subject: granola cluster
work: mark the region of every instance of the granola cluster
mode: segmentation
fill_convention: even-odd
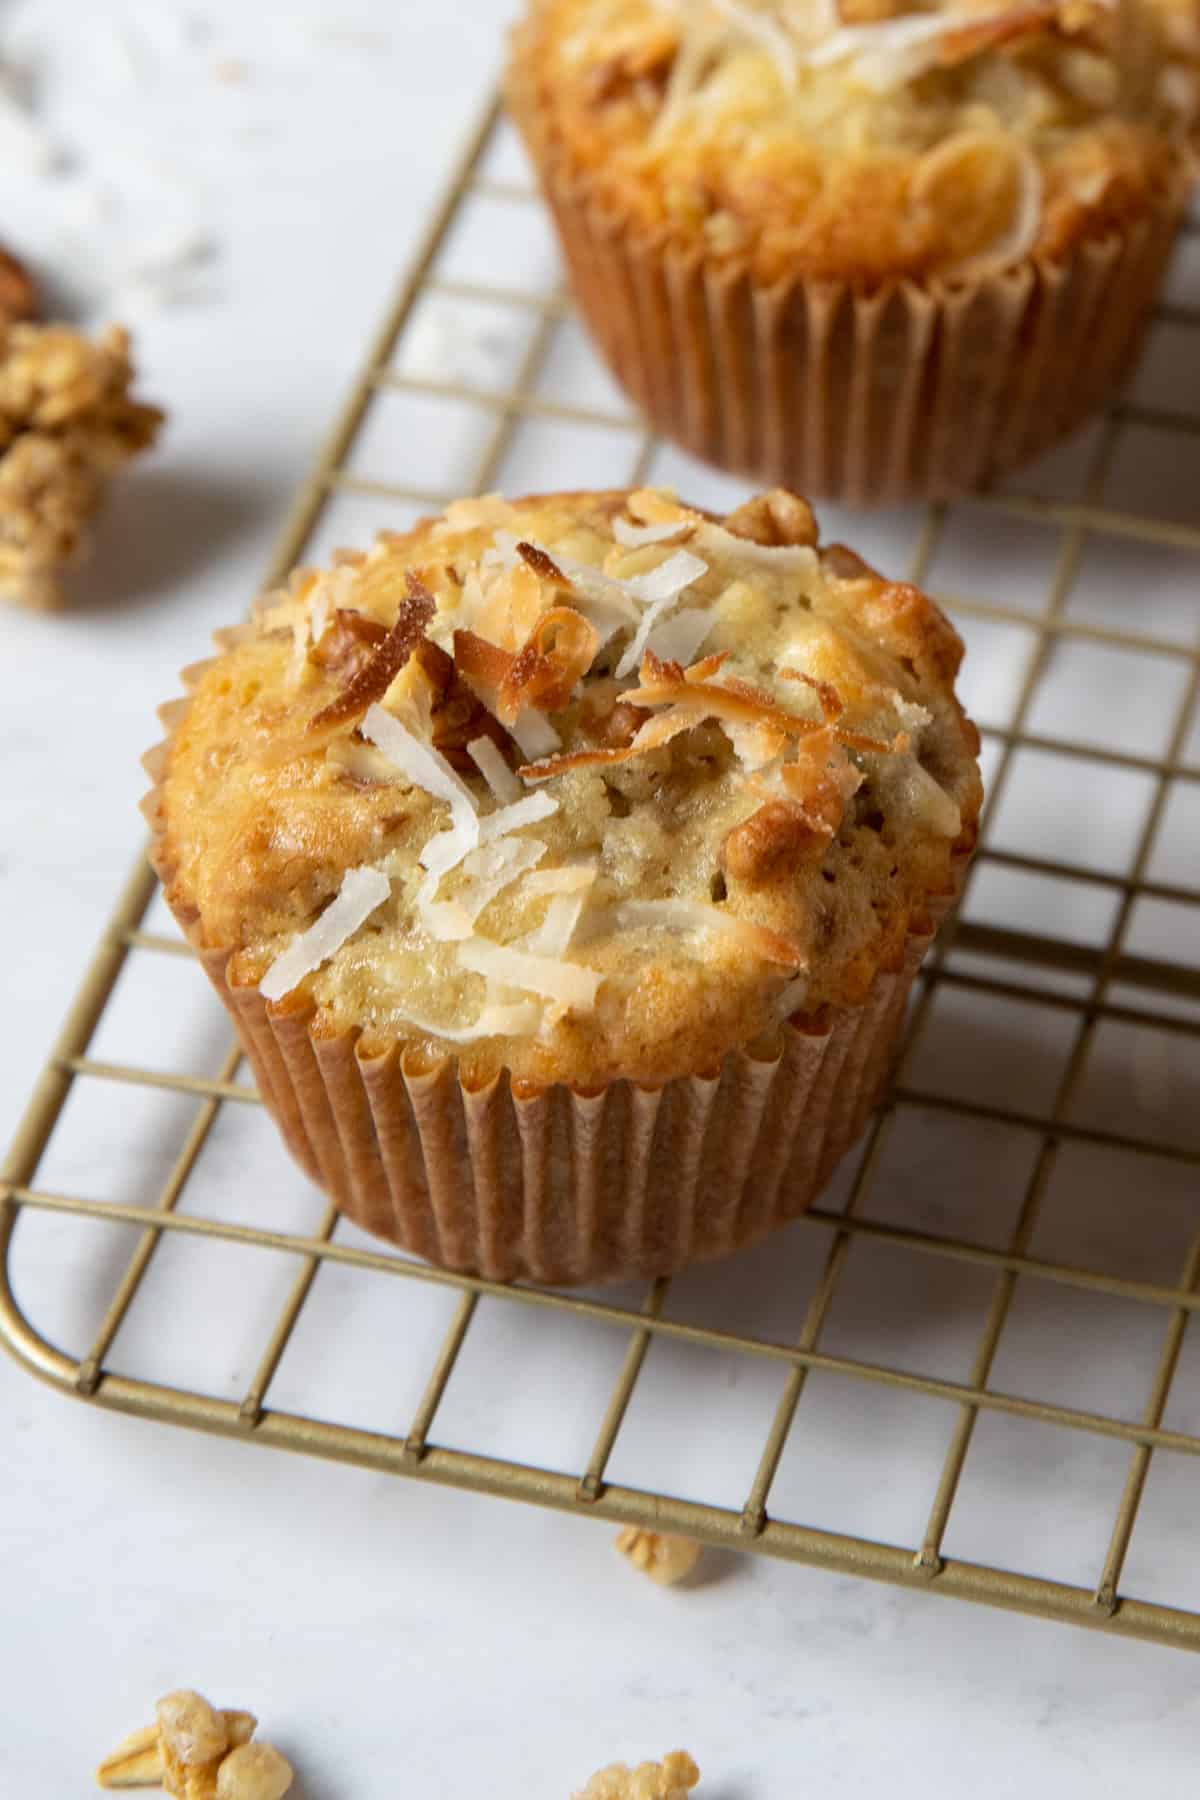
[[[128,1736],[97,1770],[98,1784],[109,1789],[158,1787],[177,1800],[282,1800],[292,1786],[293,1773],[286,1759],[266,1741],[252,1741],[257,1721],[249,1712],[215,1709],[199,1694],[184,1689],[165,1696],[156,1703],[156,1723]]]
[[[62,575],[87,549],[87,527],[99,509],[111,473],[155,440],[163,416],[159,409],[136,401],[129,395],[133,376],[127,332],[112,325],[94,343],[68,327],[18,323],[0,327],[0,596],[45,611],[63,605]]]

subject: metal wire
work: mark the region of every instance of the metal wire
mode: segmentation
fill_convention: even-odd
[[[1030,1246],[1058,1157],[1068,1144],[1102,1146],[1200,1172],[1200,1148],[1183,1134],[1159,1141],[1075,1116],[1097,1029],[1111,1024],[1150,1028],[1192,1045],[1199,1032],[1200,968],[1127,947],[1138,901],[1200,906],[1200,886],[1152,878],[1150,865],[1173,784],[1200,780],[1186,750],[1200,697],[1200,648],[1129,626],[1111,628],[1072,616],[1068,604],[1086,548],[1097,538],[1200,553],[1200,527],[1111,509],[1103,495],[1121,430],[1133,424],[1194,437],[1195,418],[1124,401],[1103,423],[1079,501],[1005,492],[973,502],[1012,522],[1031,521],[1058,533],[1043,612],[1029,615],[975,594],[941,595],[957,614],[1021,627],[1033,645],[1010,719],[984,731],[997,749],[986,818],[992,819],[1011,782],[1018,752],[1031,750],[1147,777],[1154,789],[1128,872],[1122,873],[985,844],[975,863],[1087,886],[1113,896],[1113,923],[1102,946],[959,919],[943,930],[922,979],[890,1099],[873,1122],[845,1210],[814,1207],[806,1222],[829,1239],[822,1272],[791,1342],[669,1317],[667,1281],[653,1284],[640,1305],[496,1284],[337,1241],[331,1205],[309,1235],[187,1214],[177,1209],[225,1104],[258,1105],[232,1049],[216,1073],[166,1070],[90,1055],[93,1036],[128,960],[188,956],[186,945],[142,925],[155,885],[147,869],[132,872],[37,1086],[0,1177],[0,1341],[36,1375],[97,1405],[440,1483],[658,1529],[1183,1647],[1200,1650],[1200,1613],[1122,1595],[1124,1564],[1154,1456],[1200,1454],[1200,1436],[1164,1423],[1186,1332],[1200,1305],[1200,1234],[1188,1249],[1174,1287],[1033,1254]],[[469,409],[488,424],[460,493],[493,486],[527,422],[569,423],[629,441],[631,482],[650,473],[658,445],[629,413],[559,402],[540,392],[539,375],[569,307],[561,292],[446,277],[436,261],[467,201],[527,206],[531,189],[484,173],[499,117],[493,102],[474,133],[409,275],[290,514],[266,580],[273,584],[300,558],[335,495],[354,494],[435,509],[455,495],[353,470],[347,464],[377,396],[398,392]],[[1127,1446],[1130,1462],[1101,1567],[1091,1587],[955,1559],[944,1547],[979,1419],[1004,1415]],[[624,1354],[583,1467],[565,1472],[444,1447],[431,1438],[482,1299],[548,1321],[569,1317],[624,1336]],[[774,1515],[770,1500],[793,1434],[803,1433],[812,1372],[943,1402],[955,1420],[918,1543],[883,1544]],[[406,1431],[384,1434],[286,1411],[270,1404],[271,1387],[323,1266],[454,1292],[459,1298]],[[709,1505],[613,1482],[608,1473],[650,1350],[661,1341],[779,1366],[784,1381],[742,1505]],[[240,1400],[229,1401],[113,1371],[110,1353],[164,1238],[230,1245],[246,1256],[288,1257],[296,1272]],[[995,1388],[991,1377],[1020,1283],[1119,1299],[1159,1311],[1164,1327],[1152,1381],[1136,1418]],[[897,1123],[914,1108],[1027,1131],[1037,1148],[1009,1241],[1001,1248],[870,1216]],[[965,1380],[948,1380],[821,1348],[828,1320],[856,1242],[988,1275],[992,1294]],[[37,1186],[38,1167],[75,1082],[130,1085],[192,1099],[197,1106],[155,1205],[132,1205]],[[1071,1043],[1057,1087],[1041,1110],[950,1093],[920,1082],[920,1059],[940,993],[1034,1004],[1072,1022]],[[1031,730],[1030,721],[1057,645],[1075,640],[1168,659],[1187,674],[1162,757]],[[17,1303],[9,1253],[20,1214],[93,1220],[140,1231],[86,1352],[76,1360],[55,1348]],[[510,379],[500,388],[405,373],[394,360],[417,301],[428,295],[527,313],[533,328]],[[951,514],[937,506],[926,511],[908,574],[922,583],[935,571]],[[1164,305],[1160,317],[1177,326],[1200,327],[1195,309]],[[1175,1012],[1154,1009],[1152,996],[1170,996]],[[1068,992],[1039,977],[1072,977]]]

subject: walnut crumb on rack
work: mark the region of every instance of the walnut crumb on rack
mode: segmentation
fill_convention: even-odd
[[[666,1586],[673,1585],[684,1579],[696,1565],[701,1554],[702,1546],[693,1540],[631,1526],[621,1530],[616,1539],[616,1547],[636,1568],[658,1584]]]
[[[64,604],[63,574],[87,552],[87,527],[100,508],[109,477],[124,463],[154,442],[164,414],[133,399],[129,392],[133,377],[127,332],[111,326],[94,342],[67,327],[0,323],[0,596],[39,610],[53,610]]]
[[[700,1778],[698,1766],[686,1751],[674,1751],[666,1755],[661,1763],[645,1762],[633,1768],[623,1764],[614,1764],[595,1774],[573,1800],[685,1800]]]
[[[257,1719],[245,1711],[215,1709],[199,1694],[183,1689],[165,1696],[156,1703],[156,1723],[131,1734],[102,1762],[97,1771],[98,1785],[110,1789],[158,1787],[178,1800],[282,1800],[292,1786],[293,1772],[287,1760],[268,1742],[252,1741]]]

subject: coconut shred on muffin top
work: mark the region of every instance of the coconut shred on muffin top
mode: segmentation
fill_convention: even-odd
[[[660,490],[463,501],[325,572],[302,571],[200,676],[172,742],[158,800],[171,899],[195,915],[201,944],[231,950],[234,975],[279,1005],[314,1004],[316,1032],[352,1031],[458,1061],[465,1079],[597,1085],[621,1076],[651,1083],[715,1068],[731,1048],[769,1042],[792,1015],[819,1026],[823,1008],[860,1002],[879,968],[898,968],[929,897],[951,891],[953,857],[973,843],[980,800],[976,733],[952,693],[962,645],[937,608],[914,587],[886,581],[841,547],[820,548],[808,505],[778,490],[719,520]]]
[[[1145,212],[1149,195],[1173,180],[1197,118],[1200,11],[1193,0],[951,0],[916,6],[901,0],[534,0],[516,46],[557,146],[618,216],[659,231],[666,242],[749,265],[760,283],[797,271],[870,284],[906,276],[976,277],[1035,253],[1051,257]]]

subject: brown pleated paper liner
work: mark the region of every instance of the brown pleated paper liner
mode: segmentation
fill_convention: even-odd
[[[899,968],[878,972],[863,1004],[784,1023],[769,1057],[733,1049],[712,1073],[682,1076],[653,1089],[622,1079],[589,1093],[559,1083],[533,1092],[502,1074],[480,1088],[463,1082],[453,1057],[431,1062],[397,1042],[368,1051],[359,1031],[331,1034],[319,1027],[313,1002],[298,992],[273,1005],[236,972],[236,945],[209,947],[165,851],[161,785],[170,758],[170,737],[144,760],[154,786],[142,806],[153,833],[149,852],[172,910],[231,1016],[263,1099],[296,1160],[348,1216],[370,1231],[443,1266],[501,1280],[523,1277],[554,1285],[665,1274],[750,1244],[805,1210],[864,1126],[884,1084],[911,984],[938,923],[957,895],[969,855],[955,855],[950,892],[929,897],[907,940]],[[170,735],[188,708],[183,699],[159,712]],[[208,663],[183,671],[189,690]]]
[[[955,282],[901,280],[867,293],[846,282],[795,276],[768,287],[757,284],[746,267],[679,250],[597,203],[584,172],[569,165],[519,52],[508,82],[508,99],[554,218],[576,304],[612,371],[652,426],[696,456],[735,474],[856,505],[944,499],[979,489],[1052,447],[1113,396],[1139,348],[1190,187],[1184,169],[1126,230],[1084,240],[1062,262],[1032,256],[1007,271]]]

